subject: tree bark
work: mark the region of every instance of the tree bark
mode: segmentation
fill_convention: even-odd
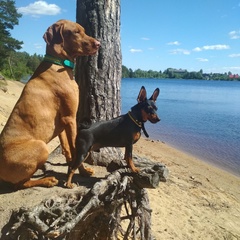
[[[82,0],[77,2],[77,22],[83,26],[87,34],[97,39],[101,42],[101,47],[95,56],[81,57],[78,58],[76,66],[76,80],[80,88],[80,104],[78,116],[78,122],[82,122],[87,119],[92,121],[107,120],[119,115],[121,110],[120,97],[121,72],[122,66],[122,61],[120,41],[120,0]]]

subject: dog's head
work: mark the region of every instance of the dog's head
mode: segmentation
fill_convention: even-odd
[[[73,59],[79,56],[84,56],[91,55],[95,54],[98,50],[100,46],[100,42],[93,38],[87,35],[83,27],[77,23],[67,20],[59,20],[47,29],[47,30],[43,37],[47,44],[47,53],[50,54],[56,53],[60,57],[67,57]]]
[[[157,111],[156,101],[158,96],[160,92],[159,88],[156,88],[152,95],[148,100],[147,98],[147,94],[146,90],[144,86],[142,86],[139,93],[138,98],[137,97],[138,104],[141,110],[141,115],[143,122],[146,122],[148,120],[152,123],[156,123],[160,121],[160,119],[158,116],[156,111]]]

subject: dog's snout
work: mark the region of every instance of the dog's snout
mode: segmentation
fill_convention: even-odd
[[[99,41],[95,40],[93,44],[94,48],[98,49],[101,45],[101,43]]]
[[[160,121],[161,119],[157,116],[159,115],[153,114],[152,114],[150,118],[148,120],[152,123],[156,123]]]
[[[160,119],[156,114],[154,118],[155,123],[159,122],[160,120]]]

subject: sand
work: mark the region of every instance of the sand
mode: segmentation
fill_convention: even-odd
[[[167,182],[160,184],[157,189],[152,189],[148,190],[151,208],[152,208],[152,229],[154,237],[158,240],[179,239],[228,239],[240,239],[240,178],[194,157],[188,154],[175,149],[163,142],[141,138],[134,146],[134,153],[165,164],[169,170],[169,176]],[[37,204],[44,197],[50,197],[53,193],[60,194],[68,190],[58,186],[51,190],[39,187],[13,192],[7,193],[0,190],[0,228],[3,227],[12,210],[17,209],[22,206]],[[23,87],[22,83],[11,81],[4,82],[0,79],[0,131],[2,130],[13,107],[21,93]],[[49,151],[55,148],[58,143],[57,138],[49,144]]]

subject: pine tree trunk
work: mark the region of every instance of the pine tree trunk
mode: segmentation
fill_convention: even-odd
[[[77,22],[83,26],[87,34],[97,39],[101,42],[101,47],[96,56],[80,57],[77,62],[76,73],[76,81],[78,82],[80,89],[80,104],[78,116],[78,122],[81,122],[86,119],[91,121],[106,120],[113,118],[120,114],[121,105],[120,102],[120,91],[121,77],[122,61],[120,41],[120,0],[82,0],[77,2]]]

